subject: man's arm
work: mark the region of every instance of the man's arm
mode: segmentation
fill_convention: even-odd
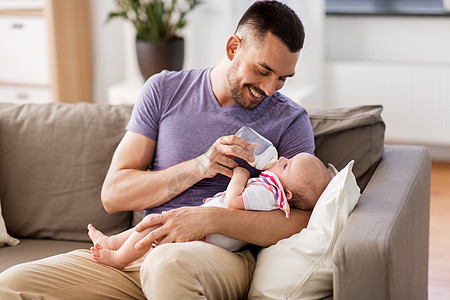
[[[222,217],[218,220],[213,220],[212,229],[218,233],[229,237],[244,241],[251,244],[266,247],[275,244],[282,239],[287,238],[300,231],[307,226],[311,213],[310,211],[305,211],[297,209],[292,209],[288,219],[282,210],[277,209],[270,211],[230,211],[222,213]]]
[[[219,173],[231,177],[233,168],[239,166],[231,157],[239,157],[250,162],[255,158],[242,149],[249,149],[250,145],[241,138],[234,136],[227,136],[219,138],[206,153],[196,158],[160,171],[146,171],[152,162],[157,142],[149,138],[128,130],[117,148],[106,176],[102,189],[101,198],[106,211],[110,213],[128,210],[140,210],[161,205],[170,200],[200,180],[212,177]]]
[[[161,243],[184,242],[198,240],[203,240],[207,235],[214,234],[220,234],[253,244],[266,247],[274,244],[280,240],[299,232],[307,226],[311,212],[296,209],[292,209],[289,218],[286,218],[284,212],[280,210],[264,211],[253,211],[237,210],[215,207],[184,207],[161,214],[152,214],[145,217],[142,222],[137,225],[135,229],[141,231],[148,227],[160,224],[161,226],[149,234],[137,244],[137,248],[150,244],[155,240],[159,240]]]

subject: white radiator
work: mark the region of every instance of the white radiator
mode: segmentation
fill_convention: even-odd
[[[327,62],[325,72],[325,83],[326,103],[334,107],[351,106],[365,104],[381,104],[385,107],[382,115],[386,123],[386,141],[441,146],[450,146],[450,66],[419,66],[400,64],[345,62]]]

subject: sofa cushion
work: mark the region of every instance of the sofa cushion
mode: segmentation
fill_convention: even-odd
[[[0,107],[0,195],[4,219],[9,233],[15,237],[48,238],[67,240],[88,241],[86,225],[93,222],[99,228],[109,235],[129,228],[131,220],[131,213],[125,212],[111,215],[105,212],[100,200],[100,190],[114,151],[125,132],[124,129],[131,113],[131,107],[123,107],[85,103],[71,104],[56,103],[19,105],[3,103]]]
[[[353,170],[360,188],[364,190],[379,162],[384,152],[384,141],[385,125],[381,116],[383,107],[380,105],[372,106],[361,106],[346,108],[319,108],[308,110],[315,138],[316,147],[315,154],[326,164],[331,163],[338,169],[342,169],[348,161],[354,160],[355,164]]]
[[[289,238],[281,240],[277,244],[261,250],[258,255],[257,263],[249,293],[249,299],[321,299],[331,294],[333,290],[333,257],[333,249],[337,239],[349,216],[359,199],[360,195],[356,180],[352,172],[353,160],[333,178],[318,200],[311,215],[307,228]]]
[[[44,258],[78,249],[89,249],[93,243],[76,241],[60,241],[48,239],[21,239],[21,243],[19,245],[12,247],[4,247],[0,248],[0,272],[1,272],[14,265]]]

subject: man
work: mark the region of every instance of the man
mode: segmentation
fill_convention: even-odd
[[[148,80],[134,109],[124,137],[116,151],[102,189],[102,203],[109,213],[127,210],[145,210],[146,216],[136,229],[140,230],[155,225],[162,225],[137,244],[136,248],[156,241],[159,245],[150,251],[143,262],[134,264],[122,272],[94,262],[87,251],[80,250],[15,267],[0,275],[0,293],[12,298],[39,296],[58,299],[74,296],[84,299],[104,298],[157,299],[240,299],[246,297],[255,265],[254,255],[250,251],[232,252],[201,241],[208,235],[217,233],[259,246],[268,246],[299,231],[308,224],[309,213],[293,209],[288,220],[282,211],[260,212],[235,210],[213,207],[199,207],[203,199],[225,190],[233,169],[239,165],[248,169],[253,177],[260,173],[246,163],[255,159],[246,150],[251,145],[233,134],[244,125],[248,125],[273,142],[280,155],[289,158],[300,152],[314,152],[314,140],[308,116],[304,109],[276,91],[283,86],[287,78],[293,76],[304,38],[303,27],[295,13],[285,5],[275,1],[261,1],[253,4],[242,17],[234,35],[229,38],[226,45],[226,56],[212,69],[159,73]]]

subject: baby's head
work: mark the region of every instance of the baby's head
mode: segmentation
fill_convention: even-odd
[[[312,210],[320,196],[330,181],[331,177],[328,171],[322,162],[316,157],[308,153],[300,153],[290,159],[282,157],[271,166],[268,170],[274,173],[279,178],[284,190],[289,203],[293,207],[305,210]]]

